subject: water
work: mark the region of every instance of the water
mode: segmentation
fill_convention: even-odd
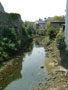
[[[46,55],[46,53],[44,47],[39,45],[36,45],[35,41],[33,41],[33,47],[31,51],[32,52],[25,53],[24,57],[23,58],[23,62],[21,59],[19,62],[18,58],[15,62],[13,60],[14,64],[14,68],[12,69],[11,70],[12,72],[13,70],[12,74],[8,75],[9,77],[10,78],[6,78],[8,79],[4,81],[4,85],[3,82],[1,84],[3,88],[4,86],[4,90],[32,90],[32,88],[36,88],[34,89],[37,90],[36,87],[38,83],[42,81],[45,82],[45,79],[49,77],[47,71],[46,72],[46,67],[43,69],[39,68],[43,65],[45,64],[43,63],[45,59]],[[18,63],[17,67],[16,65],[15,67],[16,63]],[[10,67],[9,69],[10,71]],[[5,84],[6,83],[8,84]]]

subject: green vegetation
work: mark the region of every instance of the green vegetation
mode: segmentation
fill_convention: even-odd
[[[8,13],[10,14],[6,14],[8,15],[8,19],[10,22],[14,20],[16,20],[21,16],[19,14],[15,13]]]
[[[24,24],[25,31],[27,35],[32,36],[34,33],[35,35],[35,30],[33,26],[33,22],[25,21]]]
[[[65,16],[56,16],[54,17],[50,20],[47,22],[45,30],[46,29],[47,30],[50,26],[51,28],[51,22],[54,21],[65,21]]]
[[[46,36],[45,39],[45,44],[48,45],[50,44],[50,41],[49,36]]]
[[[6,61],[6,60],[8,60],[13,57],[12,56],[15,56],[20,51],[20,49],[24,47],[24,43],[27,42],[28,39],[31,38],[34,33],[34,28],[33,28],[33,24],[31,22],[25,22],[25,23],[22,23],[22,21],[21,22],[20,15],[15,13],[11,13],[6,15],[8,15],[8,21],[6,21],[6,24],[8,24],[8,25],[3,25],[3,27],[2,26],[0,27],[0,32],[2,32],[0,33],[0,62],[4,61],[4,60]],[[16,28],[21,27],[21,30],[19,30]],[[16,26],[15,25],[18,23],[19,26],[18,27]],[[20,19],[20,22],[18,23],[18,21]],[[15,24],[14,24],[14,21],[17,21],[17,22],[15,22]],[[21,36],[19,32],[21,32]],[[9,23],[8,22],[9,21]],[[12,23],[11,23],[12,22]]]
[[[51,26],[51,22],[50,20],[47,24],[46,34],[45,39],[45,43],[47,43],[50,39],[50,42],[47,46],[46,44],[46,48],[47,54],[46,55],[47,57],[45,61],[45,63],[48,73],[52,75],[51,76],[48,80],[47,78],[47,82],[43,84],[42,82],[41,85],[38,86],[40,87],[39,90],[43,90],[41,89],[46,90],[51,90],[49,89],[53,90],[57,89],[55,90],[67,90],[68,89],[67,84],[68,86],[68,51],[66,50],[65,39],[65,35],[64,37],[65,32],[61,31],[63,30],[59,31],[58,28],[56,30],[55,28]],[[60,17],[55,17],[51,20],[58,21],[64,21],[64,19]]]
[[[33,36],[37,34],[37,35],[41,35],[41,36],[45,35],[44,42],[45,43],[47,47],[46,49],[48,52],[47,51],[47,56],[46,60],[47,59],[45,63],[47,68],[48,72],[52,74],[57,75],[57,76],[53,78],[52,84],[49,85],[49,86],[55,83],[55,86],[60,86],[60,85],[61,83],[63,86],[62,82],[60,83],[60,82],[59,79],[65,78],[64,77],[63,75],[62,77],[61,77],[61,73],[59,74],[60,73],[56,71],[60,69],[56,68],[58,67],[59,62],[61,62],[61,63],[64,67],[65,65],[67,69],[68,68],[65,64],[64,61],[65,59],[67,63],[68,61],[67,62],[68,57],[66,57],[66,56],[67,54],[68,55],[68,52],[65,52],[65,50],[66,46],[64,41],[65,37],[64,36],[64,32],[59,32],[59,29],[52,26],[51,25],[51,21],[64,21],[65,19],[65,17],[63,16],[57,16],[53,18],[49,21],[47,22],[46,29],[44,30],[39,30],[35,31],[33,27],[33,22],[27,22],[27,21],[23,23],[22,24],[22,35],[21,39],[20,39],[16,28],[18,28],[14,26],[14,28],[11,24],[11,22],[15,20],[18,20],[20,16],[19,14],[15,14],[11,13],[12,14],[8,14],[8,20],[10,24],[10,25],[11,26],[7,25],[3,27],[0,27],[0,29],[2,32],[0,35],[0,63],[4,61],[6,61],[12,58],[12,56],[16,55],[19,51],[20,53],[20,51],[23,47],[23,51],[24,51],[26,47],[26,43],[27,45],[28,44],[27,46],[28,48],[27,51],[33,50],[32,49],[32,47],[31,47],[29,48],[28,46],[31,44],[29,42],[29,45],[28,43],[28,39],[32,38]],[[64,53],[66,54],[65,56],[65,57],[61,57],[65,54]],[[59,58],[60,55],[62,60],[60,61],[60,60],[60,56]],[[39,44],[38,41],[35,43]],[[60,78],[59,78],[58,80],[58,75],[59,75]],[[60,52],[63,51],[62,53]],[[41,39],[40,41],[42,41]],[[16,68],[15,66],[14,68]],[[55,82],[56,79],[56,83]],[[58,81],[57,83],[57,79]],[[32,43],[31,45],[32,46]],[[6,74],[7,76],[7,73]]]
[[[65,57],[68,57],[65,55],[68,55],[66,50],[65,37],[65,32],[61,31],[60,29],[58,30],[59,29],[52,26],[51,25],[51,21],[61,21],[65,20],[65,17],[63,16],[59,16],[61,17],[55,16],[57,17],[53,17],[50,21],[47,22],[47,30],[44,31],[46,31],[45,42],[46,46],[47,45],[48,48],[50,44],[51,45],[54,41],[55,42],[55,46],[54,44],[55,48],[56,48],[58,48],[56,49],[60,51],[61,59],[62,60],[58,60],[58,64],[59,63],[63,65],[62,61],[63,62],[66,60],[67,63],[67,59],[63,59],[62,57],[67,58]],[[62,56],[63,52],[64,52],[66,53]],[[54,47],[52,45],[53,49],[54,49]],[[55,51],[56,51],[57,50],[55,50]],[[58,54],[58,53],[57,52],[57,54]],[[65,65],[64,64],[64,66],[65,66]]]
[[[45,36],[45,30],[44,29],[42,30],[36,30],[35,33],[36,35]]]
[[[55,28],[51,26],[51,28],[50,26],[47,30],[47,33],[46,33],[49,37],[52,41],[55,37],[56,39],[56,36],[58,32],[57,28]]]
[[[63,16],[59,16],[61,17],[57,16],[53,18],[49,21],[47,22],[46,29],[44,30],[36,30],[36,32],[33,25],[35,24],[32,22],[26,21],[22,23],[21,19],[19,14],[15,13],[10,13],[8,14],[7,12],[8,19],[7,20],[9,21],[6,21],[6,25],[5,25],[2,27],[0,27],[1,32],[2,31],[0,35],[0,57],[1,57],[5,60],[7,60],[11,58],[12,56],[17,54],[17,51],[18,53],[22,46],[24,47],[24,43],[27,42],[28,39],[36,35],[40,35],[45,36],[45,41],[46,45],[49,45],[52,41],[53,40],[56,38],[57,44],[58,48],[59,46],[63,40],[61,40],[62,36],[61,38],[57,35],[59,31],[57,28],[51,26],[51,21],[57,21],[55,20],[59,21],[58,20],[62,21],[66,18]],[[21,29],[23,30],[19,33],[19,31],[21,31],[17,29],[19,28],[16,26],[16,23],[19,22],[20,20],[20,26],[19,27],[23,28]],[[20,34],[21,32],[22,37],[20,38],[19,39],[20,35],[18,34]],[[13,21],[17,21],[18,22],[16,22]]]
[[[5,27],[2,29],[4,33],[3,32],[0,36],[0,56],[4,58],[5,60],[11,58],[9,57],[13,55],[12,54],[16,53],[16,51],[18,51],[21,46],[21,41],[18,39],[17,34],[13,28]]]
[[[57,16],[53,17],[50,21],[47,22],[45,30],[46,34],[45,38],[46,37],[49,37],[49,41],[50,39],[51,41],[55,39],[56,39],[57,36],[57,40],[58,41],[58,39],[62,38],[63,36],[63,38],[64,39],[63,35],[57,34],[59,33],[59,29],[52,26],[51,23],[53,21],[65,21],[65,16]],[[58,42],[56,43],[59,43],[60,46],[60,42]],[[62,40],[63,42],[64,40]],[[61,33],[62,33],[62,32],[61,31]],[[47,42],[47,41],[46,40],[46,42]],[[61,40],[60,40],[60,41],[61,41]]]
[[[62,33],[58,33],[56,37],[57,47],[62,50],[63,48],[63,51],[66,47],[65,42],[64,32],[60,32]]]
[[[23,57],[21,56],[19,58],[16,58],[8,62],[8,64],[6,64],[6,66],[2,70],[0,70],[0,73],[1,75],[0,75],[0,90],[4,90],[8,84],[10,84],[12,81],[19,79],[22,77],[20,72],[21,72],[21,69],[22,69],[22,59]],[[5,81],[6,83],[4,83]],[[2,74],[1,73],[2,73]],[[7,79],[7,80],[6,80]]]
[[[65,16],[56,16],[52,18],[52,21],[65,21]]]

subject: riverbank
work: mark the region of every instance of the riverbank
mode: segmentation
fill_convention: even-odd
[[[13,59],[5,63],[6,62],[2,63],[5,65],[1,67],[3,68],[0,69],[0,90],[4,90],[4,89],[8,84],[9,83],[10,83],[15,80],[20,79],[22,77],[20,72],[22,68],[22,59],[23,57],[21,55],[20,57]]]
[[[41,38],[36,38],[34,39],[33,43],[30,43],[27,45],[27,49],[25,45],[25,49],[24,52],[26,51],[27,52],[27,55],[28,57],[31,57],[31,55],[33,55],[33,54],[31,54],[33,50],[37,50],[38,49],[38,50],[41,49],[42,45],[45,48],[45,51],[46,51],[46,60],[42,62],[44,62],[44,64],[46,68],[46,70],[45,70],[45,68],[43,67],[45,71],[47,71],[47,75],[45,75],[46,74],[46,72],[45,73],[44,75],[41,71],[40,75],[38,75],[38,73],[36,71],[37,79],[36,80],[40,77],[41,77],[42,73],[44,77],[41,78],[39,80],[43,78],[45,83],[43,83],[43,81],[39,83],[38,88],[37,90],[68,90],[68,70],[66,69],[66,67],[63,67],[63,65],[62,64],[60,64],[60,61],[62,61],[61,59],[62,59],[62,56],[63,56],[64,60],[66,61],[65,59],[67,58],[65,55],[66,54],[66,52],[63,53],[61,57],[61,51],[57,48],[57,46],[56,46],[56,41],[54,40],[54,41],[52,41],[52,43],[50,45],[46,46],[45,43],[43,39],[44,39],[44,37],[41,37]],[[17,56],[17,59],[14,60],[13,59],[8,62],[5,63],[3,63],[4,67],[0,70],[0,89],[2,89],[3,90],[3,88],[6,88],[6,86],[10,85],[11,86],[10,82],[12,82],[15,81],[16,79],[23,79],[25,80],[22,76],[24,76],[24,73],[23,71],[27,64],[25,62],[26,59],[25,58],[23,59],[24,55],[23,55],[23,57],[19,57],[19,56]],[[35,77],[35,72],[33,72],[33,70],[32,70],[31,74],[30,74],[30,72],[26,72],[26,71],[29,71],[30,70],[31,71],[30,69],[32,69],[30,68],[30,69],[28,68],[29,70],[26,69],[25,72],[28,78],[28,75],[29,75],[29,77],[32,77],[33,78]],[[34,55],[35,55],[35,53],[39,54],[39,57],[43,57],[44,56],[44,59],[45,59],[45,54],[42,53],[42,50],[39,51],[36,51],[36,52],[34,51]],[[35,65],[34,62],[33,62],[34,65],[32,68],[35,67],[34,70],[37,70],[38,68],[37,67],[35,67],[36,64],[38,64],[37,62]],[[36,60],[36,58],[35,59],[33,58],[33,59],[31,58],[32,61],[38,61],[38,57],[37,60]],[[27,60],[28,63],[30,61],[30,65],[28,67],[31,65],[31,62],[30,59],[29,60]],[[36,89],[32,89],[32,88],[28,90],[36,90]],[[24,88],[25,82],[22,88]],[[42,71],[43,71],[43,69],[39,68]],[[49,77],[46,77],[48,75],[50,76],[50,78]],[[22,64],[22,59],[23,59],[23,64]],[[35,49],[32,49],[33,48],[33,45]],[[23,73],[21,74],[21,70]],[[22,83],[18,83],[18,84],[22,84]],[[30,79],[31,81],[34,81]],[[40,48],[38,49],[38,47]],[[39,67],[41,66],[39,65]],[[8,80],[8,82],[6,82]],[[6,82],[6,84],[4,82]],[[40,58],[39,58],[40,61]],[[42,61],[43,59],[41,60]],[[25,66],[24,63],[25,63]],[[21,65],[24,65],[24,66]],[[35,46],[35,45],[37,45]],[[36,57],[34,56],[34,57]],[[22,68],[23,67],[23,69]],[[32,75],[30,76],[30,75]],[[27,78],[27,79],[29,79]],[[4,87],[2,88],[2,87]],[[18,87],[18,88],[20,88]],[[31,40],[30,40],[31,41]],[[41,41],[41,42],[40,42]],[[30,47],[29,47],[30,46]],[[41,52],[41,53],[40,52]],[[32,56],[33,57],[33,56]],[[27,58],[27,57],[26,57]],[[66,58],[65,58],[66,57]],[[19,59],[20,58],[20,59]],[[40,63],[40,62],[39,62]],[[29,74],[28,74],[29,73]],[[7,77],[7,78],[6,77]],[[46,77],[46,78],[45,78]],[[26,81],[27,82],[27,81]],[[30,83],[31,84],[31,83]],[[10,87],[9,87],[10,88]],[[7,89],[6,89],[7,90]],[[25,90],[25,89],[24,90]]]
[[[2,68],[0,70],[0,89],[3,90],[16,90],[14,89],[19,90],[19,89],[22,90],[32,90],[33,87],[35,90],[37,90],[37,86],[40,81],[45,81],[44,78],[48,78],[49,76],[47,70],[43,71],[45,70],[40,67],[43,65],[44,60],[46,56],[45,52],[46,53],[45,49],[42,44],[43,43],[39,41],[42,40],[42,36],[41,38],[37,39],[39,38],[34,38],[32,42],[27,45],[27,49],[25,46],[25,50],[23,55],[22,53],[22,57],[17,56],[17,58],[15,58],[11,60],[10,60],[7,62],[5,63],[4,61]],[[7,83],[4,83],[5,82]]]
[[[60,64],[60,61],[62,61],[62,59],[60,51],[57,47],[56,45],[56,41],[53,41],[50,45],[46,47],[47,55],[47,57],[44,63],[45,63],[46,68],[48,72],[51,76],[49,79],[48,78],[46,83],[39,83],[39,85],[38,90],[68,90],[68,70]],[[63,56],[64,58],[64,55]]]
[[[30,38],[29,38],[23,42],[20,49],[14,53],[13,54],[8,60],[5,59],[0,56],[0,69],[2,65],[3,67],[3,63],[6,63],[12,60],[12,59],[16,59],[16,58],[21,56],[24,52],[28,52],[30,50],[29,46],[31,46],[33,39],[31,36]]]
[[[28,39],[27,42],[24,42],[25,46],[23,45],[20,51],[19,51],[19,53],[16,54],[15,56],[12,57],[12,58],[9,60],[8,61],[5,61],[0,64],[0,90],[4,90],[4,88],[6,88],[7,85],[10,84],[13,81],[17,79],[20,79],[23,76],[21,75],[21,70],[22,70],[22,62],[23,62],[23,57],[25,57],[25,55],[27,52],[31,52],[32,51],[32,47],[33,47],[32,42],[33,41],[32,38]],[[4,82],[6,82],[5,84]],[[27,42],[28,42],[28,43]],[[27,43],[27,44],[26,44]],[[23,46],[24,46],[24,47]]]

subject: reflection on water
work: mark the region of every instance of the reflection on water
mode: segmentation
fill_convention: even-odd
[[[37,83],[41,81],[45,81],[45,78],[48,78],[48,74],[46,70],[45,68],[45,70],[40,68],[40,64],[41,66],[45,58],[45,51],[44,47],[41,46],[43,45],[41,45],[39,40],[34,40],[30,45],[29,43],[29,47],[27,44],[28,47],[26,51],[25,49],[26,53],[25,52],[23,56],[25,57],[19,57],[21,58],[19,59],[13,60],[12,63],[8,64],[2,71],[0,74],[0,85],[3,89],[4,87],[4,90],[32,90],[31,88],[37,84]],[[23,60],[21,59],[23,58]],[[34,89],[36,90],[36,88]]]
[[[2,88],[3,89],[9,84],[13,81],[21,78],[22,77],[21,73],[22,65],[22,57],[19,58],[21,59],[17,59],[13,60],[3,67],[1,71],[0,72],[0,90]]]

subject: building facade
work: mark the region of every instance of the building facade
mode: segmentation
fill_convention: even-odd
[[[65,21],[54,21],[50,23],[52,24],[51,25],[54,27],[59,29],[59,31],[61,27],[64,32],[65,28]]]
[[[45,29],[45,28],[47,21],[51,19],[49,16],[48,18],[44,18],[44,20],[42,19],[37,20],[35,23],[35,29],[41,30]]]

